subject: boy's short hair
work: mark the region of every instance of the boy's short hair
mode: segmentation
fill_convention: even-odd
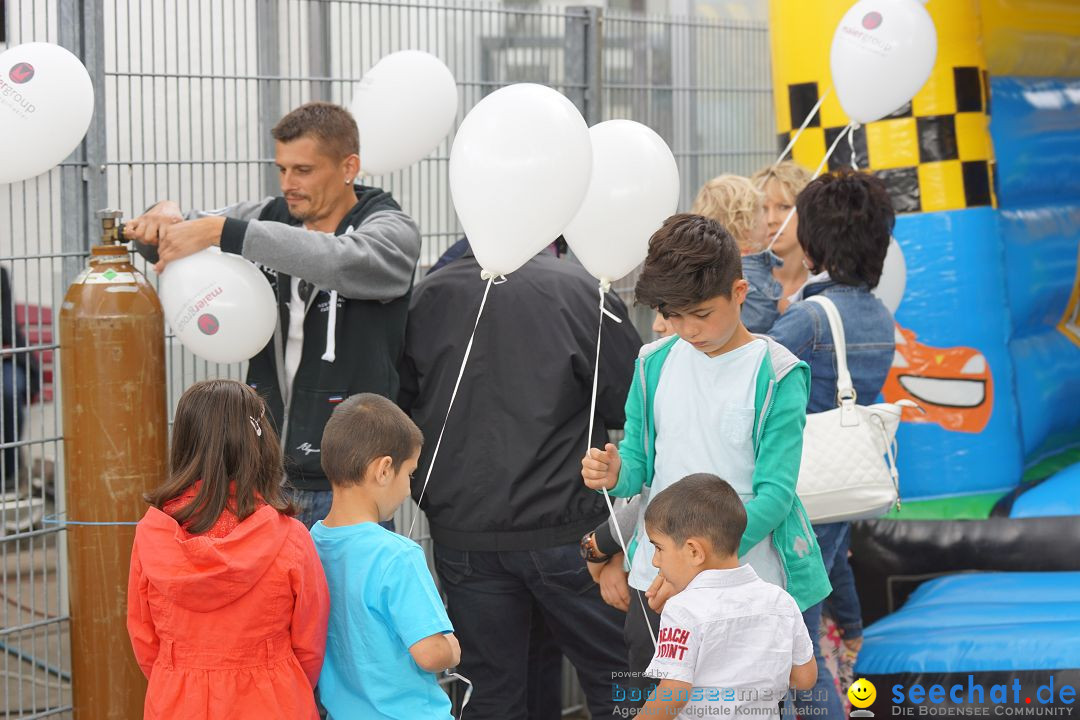
[[[321,442],[321,467],[332,485],[343,486],[356,485],[363,481],[367,467],[378,458],[390,456],[395,471],[422,446],[423,434],[409,417],[389,399],[375,394],[364,393],[353,396],[338,405],[325,426]]]
[[[326,102],[317,101],[307,103],[296,108],[283,117],[274,127],[271,132],[275,140],[284,143],[291,142],[307,135],[318,141],[319,147],[324,154],[336,160],[341,160],[353,154],[359,154],[359,136],[358,127],[352,114],[341,106]]]
[[[735,281],[742,278],[742,267],[740,250],[730,234],[716,221],[696,214],[678,214],[669,217],[650,239],[647,257],[635,287],[636,302],[658,309],[663,314],[692,307],[717,296],[730,299]]]
[[[644,518],[646,525],[672,538],[680,546],[689,538],[696,537],[708,540],[716,552],[723,555],[733,555],[737,553],[747,522],[747,515],[742,501],[731,485],[716,475],[705,473],[698,473],[687,476],[665,489],[649,502]]]
[[[812,182],[797,196],[796,205],[799,221],[797,232],[798,241],[808,259],[814,263],[814,272],[828,271],[831,279],[842,284],[856,286],[865,284],[872,289],[879,283],[895,220],[895,215],[889,195],[882,181],[870,174],[845,170],[821,176]]]
[[[788,202],[794,204],[796,198],[812,179],[810,172],[793,161],[784,161],[776,165],[771,165],[761,169],[751,176],[751,180],[756,188],[764,191],[769,181],[776,181],[781,188]]]
[[[726,174],[711,179],[703,185],[696,198],[691,209],[691,213],[701,215],[715,220],[728,230],[742,250],[749,252],[757,252],[764,248],[752,246],[752,236],[755,224],[759,219],[765,196],[749,179],[738,175]]]

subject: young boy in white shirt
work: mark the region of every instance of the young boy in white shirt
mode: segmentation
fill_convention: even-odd
[[[789,685],[804,690],[813,687],[817,673],[811,640],[795,600],[780,587],[761,580],[750,565],[740,565],[737,552],[748,519],[741,498],[729,484],[713,474],[702,473],[687,476],[656,495],[645,512],[645,529],[654,548],[653,564],[677,592],[664,606],[655,655],[645,674],[661,681],[638,717],[690,717],[749,714],[776,717]]]

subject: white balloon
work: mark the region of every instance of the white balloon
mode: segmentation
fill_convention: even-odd
[[[454,76],[440,59],[426,52],[407,50],[386,56],[364,74],[353,97],[350,108],[359,128],[361,167],[367,175],[379,175],[402,169],[424,158],[435,149],[451,129],[457,112],[458,96]]]
[[[582,206],[564,232],[565,239],[583,266],[598,280],[612,282],[628,274],[646,258],[649,238],[677,208],[679,193],[679,176],[675,158],[664,140],[649,127],[629,120],[612,120],[594,125],[589,131],[592,147],[592,175]]]
[[[588,127],[574,105],[560,93],[544,86],[524,83],[507,86],[485,97],[469,113],[458,130],[451,153],[449,170],[452,198],[459,218],[481,267],[494,274],[509,274],[561,235],[581,204],[589,183],[592,161]]]
[[[894,315],[902,301],[906,285],[906,262],[901,247],[895,238],[891,238],[879,283],[873,292]]]
[[[268,280],[256,266],[238,255],[226,253],[212,247],[168,264],[161,276],[159,294],[166,318],[173,332],[187,349],[205,360],[222,363],[240,362],[252,357],[265,347],[273,335],[277,320],[277,302]]]
[[[921,3],[916,0],[860,0],[849,9],[838,25],[832,41],[830,60],[833,85],[842,108],[851,119],[860,123],[875,121],[898,110],[920,90],[930,76],[937,55],[937,35],[933,20]]]
[[[19,45],[0,54],[0,183],[14,183],[34,177],[50,170],[60,163],[79,145],[91,122],[94,104],[94,89],[88,73],[77,57],[67,50],[55,44],[35,42]]]

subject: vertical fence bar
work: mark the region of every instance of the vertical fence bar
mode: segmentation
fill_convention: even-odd
[[[589,125],[593,124],[589,119],[589,105],[588,90],[589,80],[588,53],[590,28],[587,8],[579,6],[568,6],[565,11],[564,30],[564,70],[566,85],[566,95],[586,119]]]
[[[274,158],[274,143],[269,131],[281,113],[281,81],[275,78],[281,74],[281,62],[279,46],[279,31],[280,25],[278,3],[273,0],[256,0],[256,28],[255,39],[257,50],[257,64],[259,104],[259,121],[257,129],[259,137],[257,146],[261,149],[261,159]],[[278,187],[277,171],[272,162],[263,167],[263,194],[274,193]]]
[[[320,1],[308,1],[308,76],[312,78],[309,100],[333,101],[332,82],[317,79],[330,77],[332,64],[331,55],[333,47],[330,29],[330,6],[328,2]]]
[[[585,68],[585,92],[586,108],[584,116],[589,127],[604,120],[603,63],[603,8],[595,6],[588,6],[583,9],[586,17]]]
[[[86,196],[87,200],[83,248],[88,249],[91,239],[99,234],[100,226],[94,216],[95,211],[108,206],[108,193],[106,171],[106,115],[104,27],[104,0],[84,0],[80,3],[82,11],[82,59],[96,89],[94,101],[94,116],[84,140],[86,163]]]

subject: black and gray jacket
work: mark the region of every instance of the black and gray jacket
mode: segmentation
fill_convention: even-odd
[[[589,444],[603,448],[609,430],[623,427],[625,401],[641,341],[620,298],[609,292],[604,304],[622,323],[604,318],[594,434],[588,438],[589,415],[599,318],[598,284],[577,262],[542,253],[508,276],[505,282],[491,288],[460,387],[422,503],[435,541],[458,550],[529,551],[574,542],[608,516],[603,496],[586,488],[581,479],[581,460]],[[412,486],[414,499],[419,497],[484,291],[480,267],[471,251],[419,283],[412,298],[398,401],[423,431],[425,442]]]
[[[261,266],[278,298],[280,320],[270,343],[248,363],[247,381],[265,399],[284,446],[288,478],[297,489],[326,491],[330,487],[319,462],[323,428],[335,406],[350,395],[367,391],[396,399],[399,383],[396,366],[403,349],[409,297],[421,246],[417,225],[384,190],[356,185],[357,202],[333,234],[307,230],[289,213],[283,197],[244,203],[197,215],[224,215],[226,219],[221,238],[221,250],[239,254]],[[306,303],[302,356],[289,397],[285,389],[284,353],[288,330],[292,275],[315,285]]]

